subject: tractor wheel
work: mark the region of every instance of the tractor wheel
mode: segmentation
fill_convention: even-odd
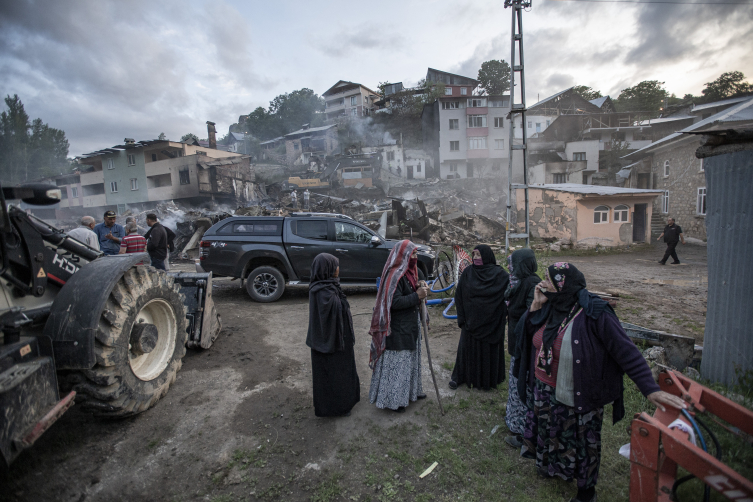
[[[186,352],[186,313],[180,288],[169,275],[150,266],[138,266],[127,270],[109,293],[105,308],[101,314],[94,347],[96,363],[92,369],[80,372],[73,387],[77,392],[83,407],[101,416],[120,417],[133,415],[147,410],[166,394],[182,364],[182,359]]]

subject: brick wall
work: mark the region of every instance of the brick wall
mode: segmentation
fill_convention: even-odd
[[[706,187],[705,175],[701,170],[701,160],[695,157],[695,152],[699,145],[699,138],[692,136],[682,141],[674,148],[655,153],[652,160],[652,170],[655,181],[655,189],[669,190],[669,214],[662,213],[662,197],[657,197],[654,202],[653,211],[665,217],[673,217],[683,230],[684,236],[702,239],[706,239],[705,217],[697,213],[698,188]],[[665,161],[669,161],[669,176],[664,177],[664,169]]]

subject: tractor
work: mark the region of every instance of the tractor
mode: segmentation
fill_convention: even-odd
[[[147,253],[106,256],[7,202],[19,199],[31,205],[51,205],[60,202],[61,191],[52,185],[33,184],[0,188],[0,329],[2,337],[0,348],[0,462],[8,466],[23,451],[28,448],[74,403],[100,416],[127,417],[146,411],[165,395],[180,369],[187,348],[208,349],[221,330],[220,320],[212,301],[212,273],[166,272],[150,267]]]

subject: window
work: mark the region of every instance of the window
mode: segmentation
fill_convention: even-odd
[[[489,106],[491,107],[500,108],[504,107],[504,102],[501,100],[489,100]]]
[[[467,95],[467,88],[463,87],[461,87],[461,95]]]
[[[495,139],[495,150],[504,150],[504,139]]]
[[[297,221],[296,229],[294,233],[298,236],[304,238],[322,240],[327,240],[328,236],[327,229],[327,221],[315,220],[312,221],[302,220]]]
[[[606,206],[599,206],[594,209],[594,223],[597,224],[603,223],[607,223],[608,221],[609,208]]]
[[[460,102],[458,101],[442,101],[442,109],[459,109],[460,107]]]
[[[573,153],[573,161],[586,161],[586,153],[584,152],[577,152]]]
[[[417,164],[416,167],[416,172],[418,173],[422,172],[422,166],[419,164]]]
[[[706,187],[701,187],[703,188],[698,188],[697,195],[697,214],[702,215],[706,215]]]
[[[450,87],[446,87],[445,90],[445,95],[452,95],[452,88]]]
[[[133,166],[137,164],[136,163],[135,154],[128,154],[127,156],[128,160],[128,164],[129,166]]]
[[[487,127],[487,115],[468,115],[468,127]]]
[[[503,128],[504,126],[504,117],[495,117],[494,120],[494,127],[497,128]]]
[[[138,190],[138,179],[136,178],[131,178],[130,180],[131,190],[133,191]]]
[[[293,147],[294,145],[294,150],[299,150],[299,144],[294,142]]]
[[[664,177],[668,177],[669,175],[670,164],[669,160],[667,160],[664,162],[663,169],[663,175]]]
[[[532,127],[532,121],[528,121],[528,128],[531,129]]]
[[[661,203],[662,207],[661,212],[665,214],[669,213],[669,191],[664,191],[661,197]]]
[[[157,161],[157,154],[153,154],[155,153],[151,154],[152,161]]]
[[[190,177],[189,170],[188,168],[184,168],[179,170],[179,180],[181,185],[185,185],[190,184]]]
[[[457,172],[458,168],[458,164],[453,162],[452,161],[449,165],[449,168],[450,172]]]
[[[459,128],[459,119],[449,119],[449,129],[452,130],[458,130]]]
[[[699,172],[703,173],[704,171],[705,173],[704,166],[704,159],[700,159],[700,167]]]
[[[467,106],[470,107],[486,107],[486,98],[469,98],[467,101]]]
[[[361,243],[365,244],[371,241],[372,234],[357,226],[352,224],[339,222],[335,222],[335,235],[336,241],[343,242]]]
[[[353,117],[358,116],[358,109],[356,108],[352,108],[352,115],[355,116]]]
[[[614,208],[614,217],[613,221],[616,223],[621,222],[629,222],[629,207],[626,205],[619,205]]]
[[[468,148],[472,150],[479,150],[487,148],[487,137],[468,137]]]
[[[118,187],[117,182],[113,181],[112,183],[111,181],[111,193],[117,193],[118,191]]]
[[[563,184],[568,182],[567,177],[568,179],[567,173],[553,173],[553,184]]]
[[[536,131],[537,133],[541,132],[541,123],[536,123]]]
[[[107,161],[107,169],[114,169],[114,159],[112,158],[108,158]]]
[[[459,141],[450,141],[450,151],[459,151]]]
[[[357,96],[351,96],[350,101],[351,106],[356,106],[357,104]]]
[[[394,151],[391,151],[387,152],[387,160],[390,161],[394,161],[395,159],[395,153]]]
[[[71,198],[77,198],[78,196],[78,187],[71,187]]]
[[[263,221],[259,222],[232,222],[225,225],[216,232],[219,234],[245,234],[268,235],[280,235],[281,224],[273,221]]]

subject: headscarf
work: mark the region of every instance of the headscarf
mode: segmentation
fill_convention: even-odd
[[[309,290],[309,323],[306,344],[317,352],[330,353],[343,350],[346,331],[350,329],[350,336],[354,335],[350,306],[340,287],[339,280],[334,275],[339,265],[339,260],[331,254],[321,253],[315,257],[312,263]]]
[[[540,282],[540,278],[535,274],[538,267],[534,251],[526,248],[514,251],[507,259],[508,267],[510,274],[510,284],[504,294],[508,309],[509,330],[508,349],[509,354],[516,357],[515,365],[520,363],[517,353],[517,348],[520,342],[515,335],[515,327],[522,316],[529,308],[528,300],[533,289]]]
[[[484,264],[467,267],[463,272],[455,294],[455,303],[458,316],[458,324],[464,331],[468,335],[479,341],[491,344],[497,344],[504,341],[505,328],[507,311],[503,295],[508,283],[508,274],[503,268],[497,265],[493,252],[488,245],[478,245],[475,249],[479,250]]]
[[[505,294],[505,298],[509,300],[516,295],[517,290],[520,286],[521,281],[531,276],[534,276],[538,268],[537,262],[534,251],[528,248],[524,248],[513,252],[507,259],[508,268],[510,275],[510,282]]]
[[[407,272],[411,267],[411,256],[417,246],[409,240],[402,240],[393,247],[385,265],[381,277],[369,333],[372,337],[370,352],[369,367],[373,370],[379,358],[385,350],[386,338],[391,332],[391,307],[394,294],[400,279],[405,275],[410,282],[410,277]],[[417,269],[414,275],[417,279]],[[413,267],[417,266],[414,261]]]

